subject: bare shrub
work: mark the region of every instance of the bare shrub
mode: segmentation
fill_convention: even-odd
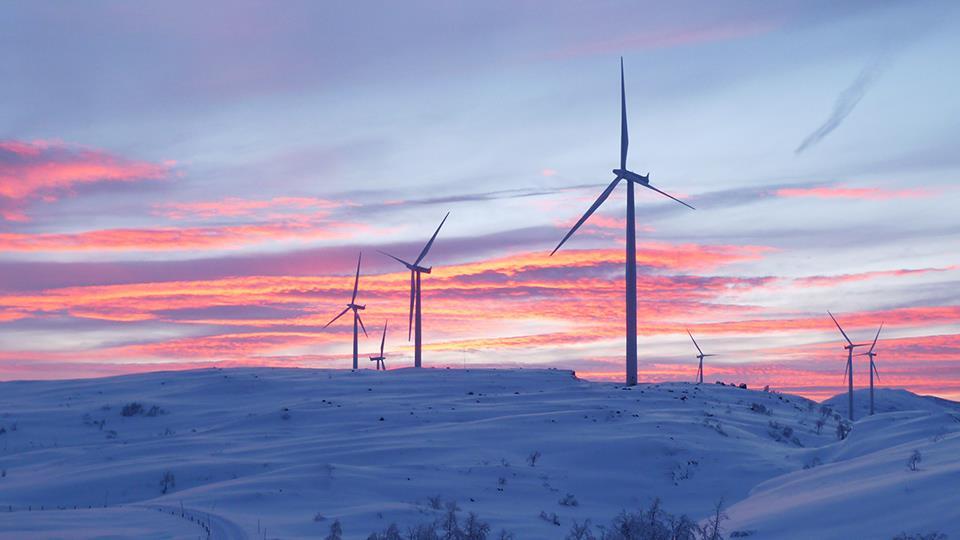
[[[852,426],[848,423],[840,419],[837,426],[836,433],[838,440],[845,440],[849,434],[852,430]]]
[[[121,411],[121,415],[125,417],[130,417],[143,413],[143,405],[138,402],[131,402],[125,405],[124,405]]]
[[[567,493],[564,497],[559,500],[558,503],[563,506],[574,507],[578,507],[579,503],[573,494]]]
[[[922,456],[919,450],[915,449],[907,460],[908,470],[915,471],[919,470],[919,464],[922,460]]]
[[[175,477],[171,471],[166,471],[163,475],[161,480],[160,485],[162,489],[162,493],[165,494],[171,489],[175,487]]]

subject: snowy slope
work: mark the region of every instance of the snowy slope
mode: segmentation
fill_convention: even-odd
[[[752,538],[779,538],[781,527],[804,522],[827,482],[847,478],[864,487],[864,474],[883,474],[884,507],[857,491],[833,490],[837,505],[854,501],[865,513],[880,507],[892,520],[873,529],[882,538],[897,533],[913,514],[898,490],[911,489],[917,500],[930,496],[951,500],[946,481],[956,482],[958,422],[943,406],[879,415],[857,423],[848,440],[836,442],[834,417],[816,434],[819,405],[800,397],[721,386],[680,383],[624,387],[578,380],[570,372],[551,370],[449,370],[337,371],[257,368],[159,373],[90,380],[0,383],[0,469],[0,538],[91,537],[193,538],[211,528],[215,538],[263,538],[310,538],[326,533],[333,518],[342,521],[346,539],[363,538],[393,522],[405,526],[438,518],[430,498],[457,501],[463,512],[476,512],[495,529],[512,530],[518,539],[563,538],[574,519],[605,523],[618,512],[661,498],[667,510],[703,519],[720,497],[732,505],[727,530],[756,530]],[[940,509],[917,525],[959,530],[957,514]],[[925,455],[920,471],[907,473],[904,461],[915,446]],[[771,512],[771,501],[783,501],[783,484],[794,497]],[[168,471],[176,480],[163,495],[161,480]],[[541,512],[558,515],[559,527],[540,518]],[[124,405],[141,403],[141,410],[124,417]],[[846,537],[820,527],[817,538]],[[568,493],[578,501],[577,507],[559,503]],[[541,454],[533,466],[527,461],[533,451]],[[815,459],[824,465],[805,470]]]

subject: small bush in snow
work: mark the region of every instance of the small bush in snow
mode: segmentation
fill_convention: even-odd
[[[339,520],[335,520],[331,525],[329,533],[325,538],[325,540],[342,540],[342,533],[343,535],[342,527]]]
[[[853,427],[848,423],[842,420],[838,422],[836,433],[838,440],[844,440],[849,434]]]
[[[313,520],[315,522],[321,522],[326,520],[326,517],[322,515],[323,514],[318,512],[314,517]]]
[[[913,471],[917,471],[919,467],[919,463],[923,460],[920,451],[915,449],[908,459],[907,463],[909,470]]]
[[[765,405],[759,403],[751,403],[750,410],[754,412],[759,414],[770,415],[771,413]]]
[[[428,497],[428,504],[431,509],[436,510],[443,510],[443,503],[442,498],[438,495]]]
[[[121,415],[125,417],[129,417],[137,415],[143,413],[143,407],[141,403],[135,402],[131,402],[123,406],[121,413]]]
[[[646,509],[642,508],[635,512],[622,512],[607,526],[598,526],[598,535],[594,535],[591,523],[587,521],[582,524],[574,522],[564,540],[723,540],[721,524],[727,517],[722,511],[722,503],[717,504],[711,517],[701,526],[684,515],[675,516],[661,509],[658,498]]]
[[[822,428],[823,428],[825,424],[825,420],[821,418],[818,418],[815,423],[816,427],[816,432],[819,436],[822,432]]]
[[[160,484],[163,494],[166,494],[171,488],[175,487],[175,478],[172,472],[166,471],[163,475]]]
[[[938,532],[930,532],[932,533],[922,534],[923,533],[913,534],[901,533],[892,539],[894,540],[948,540],[948,536],[946,534]]]
[[[532,467],[535,467],[537,460],[541,457],[541,453],[538,451],[533,451],[528,455],[527,460],[528,464]]]
[[[590,519],[581,524],[574,520],[570,530],[564,540],[596,540],[596,537],[592,533]]]
[[[831,407],[826,405],[821,405],[819,412],[822,418],[825,419],[829,418],[833,415],[833,411]]]
[[[165,411],[164,411],[159,407],[156,405],[152,405],[150,409],[146,411],[145,415],[149,417],[154,417],[161,414],[164,414]]]
[[[540,519],[554,525],[559,526],[560,524],[559,516],[555,512],[548,513],[542,510],[539,515]]]
[[[574,507],[580,506],[578,501],[573,494],[567,493],[564,497],[559,500],[558,503],[563,506]]]
[[[387,529],[380,533],[373,533],[368,536],[367,540],[403,540],[403,539],[396,524],[390,524]]]
[[[448,513],[440,519],[430,523],[420,524],[410,528],[405,536],[401,534],[394,523],[382,532],[375,532],[370,535],[367,540],[487,540],[490,533],[490,526],[485,522],[481,521],[476,514],[470,513],[461,525],[456,515],[458,508],[455,503],[447,503]],[[514,535],[502,530],[497,537],[498,540],[512,540]]]

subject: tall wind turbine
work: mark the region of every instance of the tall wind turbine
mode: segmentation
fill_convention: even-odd
[[[369,361],[376,361],[376,370],[386,370],[384,362],[385,358],[384,353],[385,337],[387,329],[387,320],[385,322],[383,330],[381,343],[379,356],[371,356]]]
[[[415,339],[415,362],[414,367],[418,368],[422,367],[422,346],[421,303],[421,273],[431,274],[432,267],[424,267],[420,265],[427,254],[444,223],[449,215],[448,211],[434,234],[426,244],[415,261],[411,263],[383,251],[381,253],[399,262],[411,271],[410,308],[408,331],[408,342],[413,332]]]
[[[870,415],[874,415],[874,374],[879,381],[879,374],[874,359],[878,355],[874,351],[878,338],[883,326],[882,322],[868,352],[860,353],[859,357],[864,355],[869,356],[870,384]]]
[[[866,346],[866,344],[855,344],[851,341],[837,321],[835,317],[828,311],[829,315],[840,331],[847,343],[844,348],[848,353],[848,358],[844,376],[847,383],[848,381],[848,415],[850,420],[853,421],[854,417],[853,403],[854,399],[853,394],[853,366],[852,362],[853,350],[857,347]]]
[[[698,358],[699,364],[697,376],[698,380],[698,384],[703,384],[703,359],[706,357],[715,356],[715,354],[704,354],[688,329],[688,334],[693,342],[699,353],[696,357]]]
[[[324,326],[325,329],[342,316],[348,311],[352,310],[354,315],[353,330],[353,357],[352,370],[358,370],[358,323],[366,337],[367,333],[358,312],[365,309],[365,305],[360,305],[356,304],[356,299],[358,291],[358,286],[361,257],[363,256],[361,251],[358,261],[354,287],[351,301],[347,304],[345,309]]]
[[[633,385],[637,384],[637,326],[636,315],[637,309],[636,272],[634,184],[650,189],[692,209],[692,206],[656,188],[649,183],[649,174],[641,175],[627,169],[628,132],[626,111],[623,60],[621,56],[621,138],[619,167],[612,171],[615,177],[586,212],[560,242],[551,253],[551,257],[603,203],[623,179],[627,182],[626,256],[625,272],[626,276],[626,385]]]

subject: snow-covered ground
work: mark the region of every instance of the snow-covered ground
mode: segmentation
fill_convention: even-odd
[[[156,373],[89,380],[0,383],[0,538],[205,538],[209,529],[213,538],[315,538],[324,536],[335,518],[342,522],[346,539],[361,539],[395,521],[402,528],[441,516],[436,507],[455,500],[464,515],[473,511],[494,528],[513,532],[517,540],[564,538],[574,520],[607,523],[619,512],[662,499],[665,510],[703,520],[721,497],[731,518],[723,524],[728,536],[751,538],[892,538],[895,534],[941,532],[960,539],[960,409],[957,404],[888,389],[877,392],[878,415],[857,420],[847,440],[836,439],[838,416],[801,397],[709,384],[672,383],[629,387],[578,380],[567,370],[445,370],[341,371],[255,368]],[[906,463],[915,449],[923,456],[915,472]],[[830,400],[836,412],[845,412],[845,397]],[[857,402],[866,404],[867,393],[858,391]],[[826,419],[818,435],[817,419]]]

